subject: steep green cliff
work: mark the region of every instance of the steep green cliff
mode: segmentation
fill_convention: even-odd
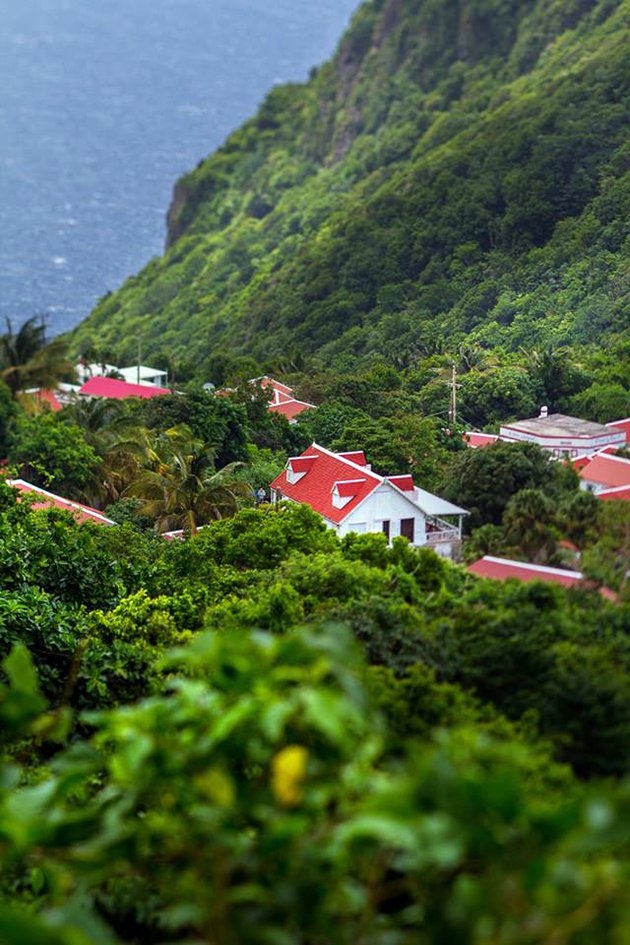
[[[216,351],[251,354],[264,361],[298,351],[340,368],[382,354],[399,366],[440,344],[472,340],[486,347],[602,342],[619,336],[629,323],[626,221],[630,218],[628,175],[630,91],[627,44],[630,0],[370,0],[360,7],[333,60],[314,72],[308,84],[274,87],[255,116],[177,185],[168,216],[168,251],[100,303],[74,334],[76,348],[97,345],[131,358],[140,332],[147,359],[178,355],[199,364]]]

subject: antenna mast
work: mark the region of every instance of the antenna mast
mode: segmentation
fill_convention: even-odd
[[[455,362],[453,360],[452,369],[450,391],[449,416],[449,422],[454,427],[457,422],[457,371]]]

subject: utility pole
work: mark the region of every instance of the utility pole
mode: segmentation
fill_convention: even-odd
[[[452,367],[449,412],[449,422],[453,428],[455,427],[457,420],[457,371],[455,362],[453,360]]]
[[[140,376],[141,354],[141,335],[139,332],[137,340],[137,380],[138,386],[140,383]]]

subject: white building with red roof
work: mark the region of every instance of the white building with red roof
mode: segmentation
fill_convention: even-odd
[[[21,496],[28,496],[34,499],[32,506],[35,509],[55,508],[72,513],[76,520],[81,523],[86,522],[91,522],[95,524],[111,526],[117,524],[99,511],[81,503],[71,501],[21,479],[6,480],[7,484],[17,491]]]
[[[621,448],[626,444],[625,430],[562,414],[548,414],[547,407],[542,407],[540,416],[501,425],[500,430],[500,439],[509,442],[533,442],[559,459],[573,459],[593,453],[608,447]]]
[[[295,397],[293,389],[266,375],[249,381],[253,384],[258,384],[266,390],[271,390],[272,394],[272,398],[268,408],[270,412],[280,414],[286,417],[290,423],[294,422],[298,415],[309,409],[315,409],[315,405],[300,400]]]
[[[630,488],[630,460],[621,457],[605,451],[594,454],[581,463],[578,472],[581,482],[581,488],[607,498],[627,498],[627,492]],[[617,490],[613,495],[609,494]]]
[[[286,500],[307,504],[322,516],[328,525],[341,537],[350,533],[383,532],[390,540],[398,536],[406,537],[413,546],[429,546],[445,557],[457,557],[461,541],[462,518],[468,511],[416,486],[411,475],[382,477],[372,470],[362,451],[334,453],[314,443],[299,456],[289,458],[284,470],[271,484],[272,501]]]
[[[147,384],[138,384],[107,377],[92,377],[78,390],[81,396],[117,399],[125,399],[131,397],[147,399],[172,393],[169,389]]]

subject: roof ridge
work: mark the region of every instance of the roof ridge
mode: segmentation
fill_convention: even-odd
[[[313,441],[309,448],[313,448],[319,450],[334,459],[349,466],[355,470],[363,473],[374,479],[381,484],[385,481],[385,477],[382,476],[366,466],[361,466],[346,458],[342,455],[329,450]],[[359,450],[350,452],[364,452]]]

